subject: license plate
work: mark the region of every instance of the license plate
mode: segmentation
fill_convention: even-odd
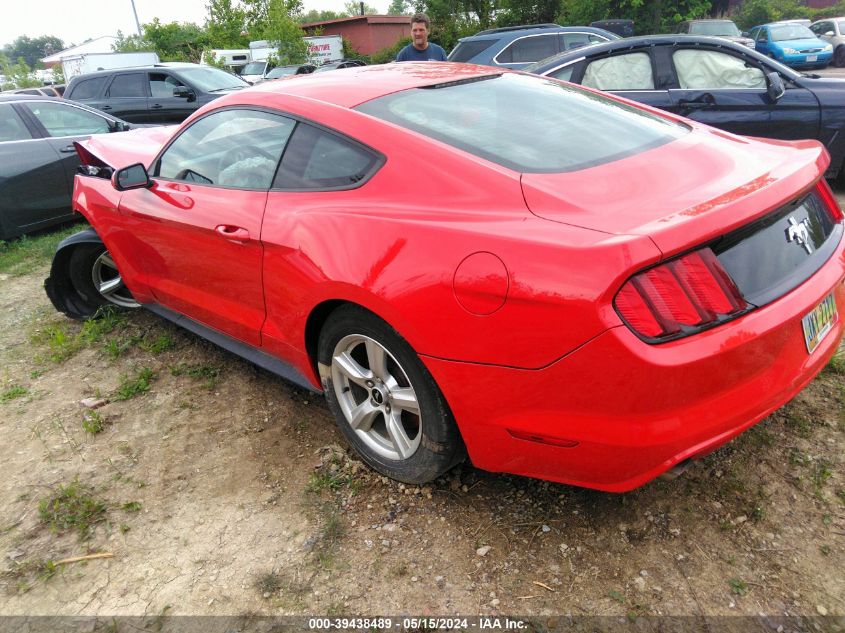
[[[806,57],[806,61],[808,62],[812,62],[817,61],[817,55],[807,55]]]
[[[831,293],[818,305],[809,313],[802,318],[803,331],[807,350],[810,355],[815,350],[827,334],[831,331],[838,320],[838,312],[833,293]]]

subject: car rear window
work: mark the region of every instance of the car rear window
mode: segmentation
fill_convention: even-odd
[[[81,80],[73,86],[72,93],[67,96],[74,100],[92,99],[98,96],[107,77],[103,76],[89,79]]]
[[[516,171],[539,173],[569,172],[614,161],[670,142],[688,133],[688,127],[657,115],[574,86],[561,84],[538,77],[507,73],[394,93],[360,105],[356,109],[443,142]]]
[[[484,51],[500,40],[494,39],[486,39],[484,40],[468,41],[460,42],[450,54],[447,61],[455,62],[467,62],[483,51]]]

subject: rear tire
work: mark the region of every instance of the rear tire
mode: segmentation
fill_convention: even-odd
[[[367,464],[379,473],[405,483],[417,484],[428,483],[464,459],[465,449],[456,424],[441,392],[413,349],[391,326],[371,313],[357,306],[343,306],[332,313],[321,331],[318,347],[318,360],[331,371],[322,379],[327,401],[341,431],[349,443]]]
[[[845,45],[840,45],[835,49],[833,57],[833,65],[836,67],[841,67],[845,66]]]
[[[100,309],[106,306],[112,306],[123,309],[131,309],[139,306],[123,282],[116,265],[104,245],[100,243],[87,243],[76,246],[70,256],[68,272],[74,291],[81,300],[77,304],[84,318],[94,317]]]

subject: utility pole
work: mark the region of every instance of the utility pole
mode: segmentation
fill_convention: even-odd
[[[137,12],[135,5],[135,1],[134,0],[130,0],[136,24],[137,31],[139,36],[142,36],[141,26],[140,25]]]

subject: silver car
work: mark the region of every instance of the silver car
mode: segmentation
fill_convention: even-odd
[[[839,67],[845,66],[845,17],[837,17],[820,20],[811,24],[809,28],[817,37],[830,43],[834,48],[832,62],[834,66]]]

